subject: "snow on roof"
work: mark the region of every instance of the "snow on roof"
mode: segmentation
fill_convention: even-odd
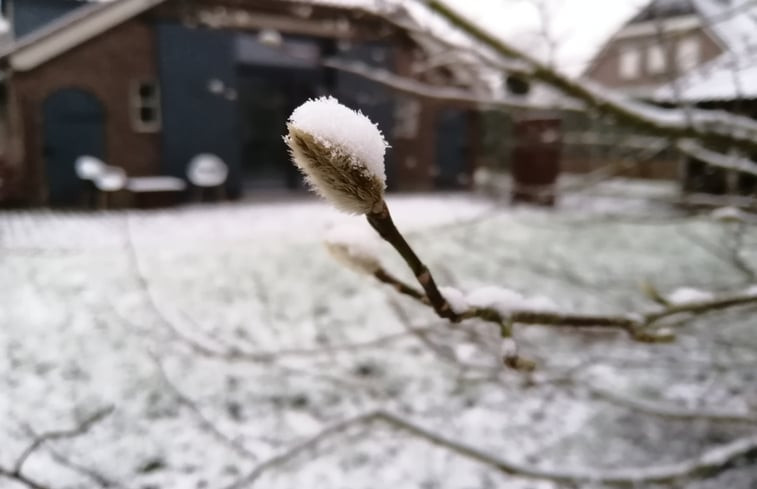
[[[694,9],[691,0],[654,0],[640,10],[628,23],[629,25],[639,23],[651,21],[674,16],[685,15],[694,13]]]
[[[691,0],[696,7],[700,16],[703,20],[705,27],[713,33],[719,40],[723,42],[727,51],[731,53],[742,54],[757,48],[757,4],[752,0],[734,0],[730,2],[724,2],[720,0]]]
[[[702,67],[676,80],[674,84],[667,84],[654,91],[652,98],[658,101],[683,101],[688,102],[711,101],[721,101],[739,99],[752,99],[757,98],[757,58],[750,59],[746,58],[742,59],[729,53],[724,54]]]

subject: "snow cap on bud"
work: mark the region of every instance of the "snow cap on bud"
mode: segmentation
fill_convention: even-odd
[[[322,97],[314,100],[309,100],[294,110],[287,124],[288,134],[284,139],[289,148],[293,162],[301,170],[312,189],[342,211],[354,214],[363,214],[379,210],[383,202],[385,185],[384,155],[388,145],[378,127],[359,111],[355,111],[341,104],[334,97]]]

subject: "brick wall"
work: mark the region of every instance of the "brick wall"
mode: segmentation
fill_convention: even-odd
[[[641,87],[665,83],[670,81],[671,75],[670,71],[657,74],[650,74],[647,67],[648,46],[660,44],[657,35],[639,37],[625,38],[610,41],[609,45],[601,51],[586,73],[589,78],[596,80],[609,87]],[[694,38],[698,40],[700,48],[699,55],[699,65],[703,64],[722,53],[722,49],[704,30],[700,29],[667,40],[665,48],[673,53],[678,39],[689,38]],[[627,48],[640,50],[640,71],[639,76],[631,79],[625,79],[620,76],[620,54]],[[674,54],[669,62],[675,60]]]
[[[124,168],[129,175],[142,175],[160,172],[160,133],[140,133],[133,128],[130,101],[130,92],[133,83],[139,80],[157,78],[154,33],[150,24],[141,19],[134,19],[106,32],[30,71],[14,73],[9,84],[9,117],[12,128],[10,157],[19,177],[16,192],[24,201],[43,205],[46,193],[43,150],[44,143],[42,106],[46,98],[57,90],[65,88],[76,88],[90,91],[101,103],[105,113],[105,158],[107,163]]]

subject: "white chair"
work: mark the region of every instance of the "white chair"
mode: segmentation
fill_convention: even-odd
[[[112,195],[116,192],[123,190],[127,183],[128,179],[125,171],[119,167],[105,165],[100,174],[95,177],[93,182],[95,187],[99,192],[100,197],[98,205],[102,208],[109,208],[112,204]]]
[[[95,180],[103,173],[107,165],[98,158],[88,155],[81,155],[74,162],[76,176],[83,181],[84,185],[83,199],[89,207],[94,208],[97,206],[97,198],[98,190],[95,184]]]
[[[97,177],[103,173],[107,165],[102,161],[94,156],[84,155],[78,157],[75,162],[75,170],[78,177],[83,180],[94,181]]]
[[[221,158],[212,154],[198,154],[191,159],[187,168],[187,178],[192,185],[198,189],[201,198],[205,190],[214,189],[218,191],[217,195],[223,196],[223,186],[227,179],[228,175],[228,167]]]

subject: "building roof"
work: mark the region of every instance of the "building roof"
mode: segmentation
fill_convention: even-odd
[[[694,6],[691,0],[653,0],[639,11],[635,16],[630,19],[626,25],[636,24],[650,21],[654,21],[672,17],[694,14],[696,13]]]
[[[148,10],[167,0],[120,0],[109,2],[95,2],[90,5],[85,5],[33,32],[12,42],[0,52],[0,59],[7,60],[12,69],[23,71],[30,70],[59,55]]]

